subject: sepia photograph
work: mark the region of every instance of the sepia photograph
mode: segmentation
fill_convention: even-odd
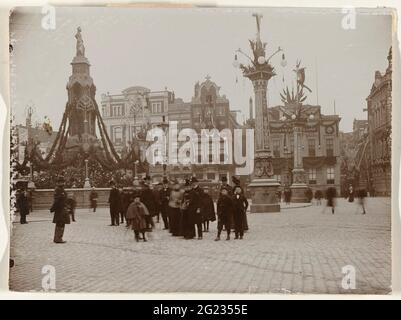
[[[392,99],[392,66],[395,10],[383,8],[211,8],[69,7],[47,5],[42,7],[15,7],[10,14],[10,154],[12,222],[10,248],[9,289],[14,292],[127,293],[321,294],[363,294],[386,295],[391,293]]]

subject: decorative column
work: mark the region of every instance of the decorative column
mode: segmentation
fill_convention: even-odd
[[[305,193],[308,187],[306,183],[306,176],[305,171],[303,168],[302,142],[303,132],[303,127],[305,124],[300,121],[295,120],[293,124],[294,144],[294,167],[292,172],[293,174],[293,182],[290,188],[292,193],[291,198],[291,202],[299,202],[304,203],[308,202],[308,200]]]
[[[267,107],[267,88],[268,80],[273,74],[262,73],[256,74],[257,78],[252,80],[255,94],[255,154],[254,171],[251,182],[248,187],[250,188],[252,197],[252,203],[250,208],[252,213],[263,212],[280,212],[280,206],[276,194],[277,190],[280,185],[277,180],[273,176],[273,172],[272,157],[270,148]]]
[[[245,54],[241,50],[237,50],[244,55],[251,61],[250,65],[239,65],[243,73],[243,76],[251,80],[254,88],[255,100],[254,98],[255,108],[255,150],[254,169],[251,182],[248,186],[250,190],[252,198],[252,203],[250,207],[252,213],[271,212],[280,212],[280,207],[277,197],[277,190],[280,185],[274,177],[271,151],[270,146],[269,121],[268,116],[267,89],[269,79],[275,75],[274,69],[269,63],[269,59],[281,50],[280,48],[272,55],[266,59],[265,54],[266,43],[262,43],[260,36],[260,23],[261,15],[255,14],[257,26],[257,35],[256,40],[250,40],[250,44],[253,54],[253,59]]]

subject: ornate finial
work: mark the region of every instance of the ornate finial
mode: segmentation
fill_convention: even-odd
[[[80,27],[77,28],[77,34],[76,32],[75,38],[77,39],[76,50],[76,56],[80,56],[84,57],[85,55],[85,48],[84,46],[82,37],[81,32],[82,31]]]
[[[256,18],[257,28],[257,40],[260,41],[260,21],[263,16],[264,15],[257,13],[251,14]]]
[[[211,77],[208,73],[207,76],[204,78],[208,81],[210,81]]]

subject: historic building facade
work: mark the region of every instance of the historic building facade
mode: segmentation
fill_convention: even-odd
[[[347,196],[350,185],[356,190],[359,189],[364,189],[369,191],[370,180],[369,157],[368,121],[363,119],[362,120],[354,119],[353,126],[353,131],[345,133],[340,132],[340,142],[341,174],[341,193],[343,196]]]
[[[335,187],[339,193],[340,189],[340,154],[339,123],[341,119],[338,115],[327,115],[321,114],[321,106],[303,105],[301,111],[301,118],[304,122],[302,138],[300,144],[300,149],[303,167],[306,175],[306,183],[313,191],[319,189],[323,191],[330,187]],[[294,138],[293,129],[291,123],[291,116],[295,114],[295,108],[291,106],[277,106],[269,108],[269,126],[271,146],[270,147],[273,157],[273,162],[274,174],[276,178],[281,184],[281,186],[290,186],[293,182],[292,170],[294,161],[293,157],[294,153]]]
[[[160,91],[153,91],[144,87],[136,86],[123,90],[121,94],[112,95],[102,94],[101,107],[104,122],[111,140],[117,152],[121,155],[129,149],[132,142],[137,138],[144,138],[144,133],[150,128],[157,126],[167,129],[174,121],[177,125],[177,135],[182,129],[189,128],[194,129],[197,133],[199,142],[201,141],[200,135],[202,129],[214,129],[221,130],[227,128],[232,130],[240,127],[235,118],[235,113],[230,111],[228,99],[219,93],[220,88],[208,77],[201,83],[197,82],[194,87],[194,95],[190,102],[185,102],[180,98],[176,98],[174,92],[168,90]],[[219,152],[220,164],[213,164],[210,157],[210,163],[201,163],[200,153],[201,149],[199,144],[195,160],[185,164],[170,164],[154,163],[150,163],[149,172],[156,180],[160,180],[165,172],[170,178],[181,179],[195,175],[199,180],[218,181],[225,175],[229,178],[235,173],[235,164],[223,164],[225,151],[222,141]],[[178,140],[172,143],[181,148],[186,141]]]
[[[371,89],[370,93],[366,99],[367,103],[368,119],[368,132],[369,136],[370,152],[371,190],[375,195],[386,196],[391,196],[391,134],[392,90],[392,49],[390,48],[387,58],[388,60],[388,66],[383,74],[379,71],[375,71],[375,79]]]
[[[152,91],[147,88],[139,86],[134,86],[124,90],[119,94],[112,95],[108,93],[101,96],[101,107],[102,117],[107,129],[110,138],[117,152],[121,153],[124,148],[128,147],[135,137],[139,134],[143,133],[145,129],[168,121],[169,105],[174,103],[174,93],[168,90],[160,91]]]

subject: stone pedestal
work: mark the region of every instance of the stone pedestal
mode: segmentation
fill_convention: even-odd
[[[280,184],[274,179],[254,179],[248,186],[252,195],[252,203],[250,207],[251,213],[276,212],[280,212],[280,206],[277,200],[277,191]]]
[[[89,178],[85,178],[84,187],[85,189],[90,188],[91,188],[90,181],[90,179]]]
[[[308,188],[307,184],[304,182],[306,178],[304,169],[300,168],[296,168],[298,169],[293,169],[293,179],[294,183],[290,186],[291,192],[291,202],[298,203],[307,203],[309,202],[307,197],[305,193]]]

